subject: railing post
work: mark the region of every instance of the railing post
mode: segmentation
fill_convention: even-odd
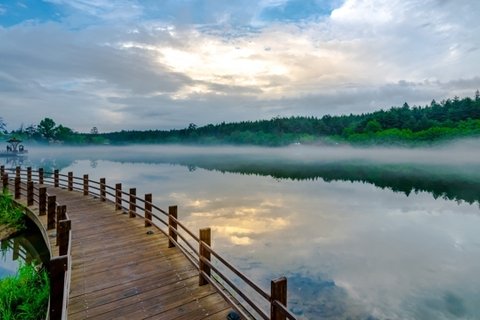
[[[177,223],[173,218],[177,219],[178,217],[178,207],[176,206],[169,206],[169,211],[168,228],[169,238],[168,247],[170,248],[175,246],[175,243],[170,239],[173,239],[176,243],[177,239],[177,233],[174,231],[177,231]]]
[[[107,201],[106,200],[106,180],[105,178],[101,178],[100,181],[100,200],[103,202]]]
[[[271,281],[271,311],[270,320],[286,320],[286,316],[275,304],[275,300],[282,304],[286,307],[287,305],[287,281],[286,277],[281,277]]]
[[[121,210],[122,208],[122,185],[121,183],[117,183],[115,187],[115,210]]]
[[[50,230],[55,228],[56,227],[55,223],[56,205],[56,196],[48,196],[48,200],[47,217],[47,230]]]
[[[57,188],[59,187],[59,171],[60,170],[56,169],[54,171],[54,187]]]
[[[49,312],[50,318],[52,320],[62,319],[63,304],[64,300],[65,273],[68,267],[68,256],[59,256],[51,259],[48,265],[48,272],[50,280],[50,308]]]
[[[89,194],[89,178],[88,174],[84,174],[83,177],[83,195],[86,196]]]
[[[59,223],[59,227],[57,232],[59,233],[59,255],[64,255],[68,253],[69,239],[69,232],[71,229],[71,220],[61,220]]]
[[[56,246],[59,246],[60,242],[60,237],[61,239],[60,232],[60,221],[65,220],[66,218],[66,205],[61,205],[57,207],[56,218]]]
[[[27,206],[32,206],[34,203],[34,182],[31,180],[27,182]]]
[[[207,259],[205,260],[211,261],[211,253],[205,248],[205,244],[209,246],[211,245],[211,228],[204,228],[199,231],[200,240],[199,245],[199,272],[200,270],[199,279],[199,286],[205,285],[209,283],[208,281],[202,273],[203,272],[209,276],[211,275],[211,271],[209,266],[204,262],[202,258]]]
[[[21,197],[21,191],[20,187],[21,183],[21,179],[20,176],[16,176],[14,182],[14,195],[15,199],[20,199]]]
[[[135,218],[136,216],[136,188],[130,188],[129,205],[129,217],[131,218]]]
[[[73,191],[73,172],[68,172],[68,191]]]
[[[21,168],[20,166],[16,166],[16,168],[15,172],[16,172],[15,176],[16,178],[20,178],[21,172]]]
[[[149,227],[152,226],[151,222],[150,222],[152,219],[152,194],[145,194],[144,201],[145,199],[145,208],[144,206],[145,212],[145,227]]]
[[[39,190],[39,215],[44,215],[46,214],[47,196],[47,188],[45,187],[40,187]]]
[[[39,179],[38,183],[40,184],[44,184],[44,170],[43,168],[39,168],[38,171],[38,179]]]
[[[9,180],[8,173],[4,173],[2,177],[2,181],[3,189],[8,188]]]
[[[27,182],[30,181],[32,181],[32,169],[31,167],[27,167]]]

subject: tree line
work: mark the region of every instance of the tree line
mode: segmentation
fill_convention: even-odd
[[[156,143],[217,144],[245,144],[269,146],[279,146],[297,143],[306,144],[333,144],[342,143],[365,144],[423,144],[448,139],[476,136],[480,135],[480,94],[477,89],[474,98],[467,97],[462,99],[456,97],[438,102],[434,100],[428,105],[411,107],[406,103],[399,107],[367,113],[335,116],[327,115],[320,118],[299,116],[289,117],[276,117],[269,120],[246,121],[231,123],[210,124],[199,127],[192,123],[184,129],[162,130],[136,130],[102,133],[95,127],[88,133],[78,133],[67,127],[57,124],[51,118],[45,118],[37,125],[33,125],[10,132],[23,138],[41,141],[55,141],[73,144],[93,144]],[[5,130],[5,124],[0,118],[0,123]]]

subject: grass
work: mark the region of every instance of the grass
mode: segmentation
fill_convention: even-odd
[[[25,215],[21,207],[17,206],[14,202],[10,193],[5,189],[0,195],[0,225],[5,225],[18,231],[22,231],[26,228],[25,219]]]
[[[33,265],[22,265],[15,276],[7,277],[0,280],[0,319],[5,320],[15,320],[19,319],[26,320],[30,320],[45,319],[47,310],[49,295],[49,282],[47,272],[44,270],[37,271]]]
[[[47,310],[49,295],[49,280],[46,270],[37,271],[33,265],[27,264],[20,267],[15,276],[7,277],[0,280],[0,319],[5,320],[18,320],[16,319],[28,320],[45,319]],[[16,205],[8,191],[5,188],[0,195],[0,224],[19,231],[26,229],[26,219],[22,208]]]

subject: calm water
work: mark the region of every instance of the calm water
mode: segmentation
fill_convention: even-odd
[[[214,247],[268,291],[270,279],[284,274],[289,279],[289,306],[301,318],[320,319],[480,319],[480,212],[478,202],[480,195],[480,165],[479,148],[462,148],[431,151],[375,150],[308,148],[263,149],[247,148],[193,148],[148,146],[144,147],[66,148],[31,149],[29,158],[21,164],[73,172],[78,176],[87,172],[93,180],[106,176],[109,183],[123,182],[124,188],[137,187],[137,194],[152,192],[156,203],[164,208],[173,204],[179,204],[179,217],[193,230],[208,226],[212,227]],[[20,164],[10,159],[7,166]]]
[[[32,223],[27,223],[28,228],[26,231],[11,238],[0,241],[0,279],[4,277],[14,275],[17,271],[20,265],[27,263],[27,264],[32,263],[36,264],[48,261],[49,257],[48,250],[44,244],[43,239],[36,226]]]

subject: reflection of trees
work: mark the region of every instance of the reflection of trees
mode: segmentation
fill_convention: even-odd
[[[245,174],[268,176],[278,179],[301,180],[314,180],[321,179],[327,182],[336,181],[344,181],[370,183],[378,187],[390,189],[395,192],[401,192],[408,195],[413,192],[429,192],[436,198],[441,198],[458,201],[464,201],[468,203],[480,202],[480,171],[478,166],[464,167],[417,164],[381,164],[368,162],[309,163],[301,163],[290,161],[257,159],[256,161],[245,159],[245,161],[238,160],[230,160],[223,158],[221,160],[197,158],[195,161],[178,159],[174,162],[190,167],[194,165],[204,169]]]
[[[77,157],[71,154],[64,154],[54,157],[32,159],[21,166],[43,167],[46,172],[53,172],[54,168],[61,170],[71,165],[77,160],[83,159],[89,160],[92,167],[101,160],[135,163],[164,163],[179,164],[187,167],[189,171],[193,171],[197,168],[227,172],[252,175],[270,176],[276,179],[303,180],[345,181],[369,183],[381,188],[388,188],[395,192],[401,192],[407,195],[413,192],[429,192],[436,198],[442,198],[458,201],[465,201],[469,203],[480,202],[480,165],[472,164],[464,166],[421,164],[389,164],[370,161],[352,160],[315,162],[311,161],[303,161],[265,155],[239,154],[224,154],[220,155],[202,154],[163,154],[160,160],[156,154],[115,153],[107,152],[102,154],[97,153],[95,159],[84,155]]]
[[[17,236],[2,240],[0,245],[2,258],[14,261],[18,260],[29,264],[32,262],[38,263],[43,262],[47,262],[49,258],[48,250],[38,229],[32,222],[27,222],[28,227],[26,232],[24,232]],[[11,257],[7,256],[11,254]]]
[[[5,157],[3,162],[6,168],[14,168],[18,166],[23,166],[23,164],[27,161],[24,161],[28,158],[24,156],[22,157],[12,156],[14,157]]]

